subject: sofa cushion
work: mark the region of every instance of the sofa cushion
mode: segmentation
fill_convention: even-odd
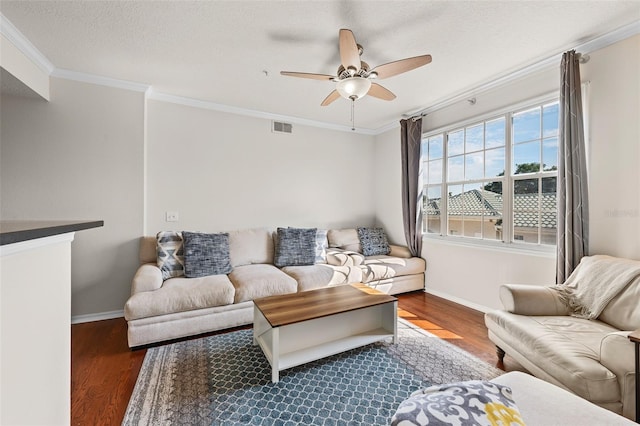
[[[232,304],[234,300],[234,287],[226,275],[213,275],[199,278],[172,278],[165,281],[160,289],[153,291],[140,292],[132,295],[126,303],[124,311],[126,320],[131,320],[207,308]]]
[[[315,252],[317,228],[278,228],[276,237],[275,248],[274,264],[279,267],[290,266],[311,265],[315,263],[316,251]]]
[[[140,264],[144,264],[149,263],[157,264],[157,237],[151,236],[144,236],[140,238],[139,253],[139,260]]]
[[[382,255],[387,255],[390,251],[389,245],[385,231],[381,228],[366,228],[361,227],[357,228],[358,236],[362,248],[362,252],[364,256]]]
[[[406,258],[401,258],[382,255],[380,256],[372,256],[366,258],[361,266],[363,273],[363,282],[368,283],[374,281],[392,278],[406,275],[419,274],[425,272],[426,263],[424,259],[418,257]]]
[[[196,278],[211,275],[224,274],[228,274],[232,269],[229,256],[229,235],[225,233],[212,234],[198,233],[184,231],[182,232],[184,243],[184,258],[185,262],[184,269],[185,276],[189,278]]]
[[[174,231],[162,231],[157,234],[157,264],[160,269],[165,280],[170,278],[184,276],[184,251],[182,233]]]
[[[630,283],[615,297],[610,301],[599,316],[598,320],[602,321],[620,330],[632,331],[640,328],[640,309],[638,309],[640,298],[640,276]]]
[[[237,266],[228,276],[235,288],[235,303],[238,303],[262,297],[292,293],[297,292],[297,284],[296,280],[272,265],[262,264]]]
[[[580,396],[596,403],[616,402],[620,400],[620,388],[616,376],[600,362],[600,348],[602,340],[609,334],[618,330],[598,320],[590,320],[568,316],[527,316],[511,314],[505,311],[498,310],[487,313],[485,317],[488,328],[500,338],[508,341],[511,346],[520,353],[525,354],[530,361],[544,369],[548,374]]]
[[[274,249],[272,231],[265,229],[248,229],[246,230],[240,230],[229,232],[230,259],[232,267],[251,264],[273,264]]]
[[[358,253],[362,253],[362,250],[357,231],[354,227],[350,229],[329,230],[327,235],[329,247],[358,252]]]
[[[348,284],[362,282],[362,272],[360,268],[351,266],[336,266],[324,264],[316,264],[307,266],[289,266],[282,268],[282,271],[289,275],[297,281],[298,285],[298,291],[306,291],[324,287]]]

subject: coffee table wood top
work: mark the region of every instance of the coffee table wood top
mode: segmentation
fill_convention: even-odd
[[[363,284],[356,284],[324,288],[302,292],[254,299],[254,304],[261,312],[273,328],[322,317],[396,301],[395,297],[380,292]]]

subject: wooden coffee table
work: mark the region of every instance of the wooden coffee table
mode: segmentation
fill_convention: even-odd
[[[397,344],[397,299],[361,284],[331,287],[291,294],[267,297],[254,300],[254,345],[259,345],[272,366],[272,383],[278,383],[280,371],[365,345],[390,338]]]

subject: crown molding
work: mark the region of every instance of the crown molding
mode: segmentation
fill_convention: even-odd
[[[51,75],[52,77],[76,81],[94,84],[104,86],[145,93],[150,89],[150,85],[141,83],[107,77],[64,69],[56,68]]]
[[[398,121],[394,121],[389,123],[374,130],[374,135],[379,135],[396,128],[400,127],[400,122]]]
[[[49,75],[54,71],[55,67],[18,29],[0,12],[0,33],[25,55],[30,60],[44,72]]]
[[[406,118],[418,115],[425,115],[447,107],[462,101],[465,101],[479,94],[501,86],[555,66],[559,66],[563,53],[568,50],[574,49],[580,53],[585,55],[613,44],[640,33],[640,21],[636,21],[583,43],[566,48],[560,53],[533,62],[527,66],[504,73],[495,78],[492,78],[475,86],[464,89],[451,96],[436,101],[431,105],[427,107],[405,113],[401,117]]]
[[[0,12],[0,33],[12,43],[35,64],[50,76],[65,79],[145,93],[145,98],[194,107],[271,120],[283,121],[302,125],[358,134],[376,136],[400,126],[398,122],[394,121],[375,129],[361,128],[353,130],[348,126],[242,108],[212,102],[155,92],[151,85],[69,70],[57,68]],[[558,64],[562,55],[561,53],[534,62],[522,68],[510,71],[472,87],[464,89],[451,96],[436,101],[430,106],[402,114],[403,119],[420,114],[424,115],[468,99],[478,94],[506,84]],[[640,33],[640,21],[636,21],[608,33],[578,45],[573,48],[583,54],[587,54]]]
[[[290,123],[352,133],[368,135],[376,135],[376,130],[362,128],[354,130],[349,126],[340,125],[297,117],[283,115],[248,109],[201,100],[162,93],[151,90],[146,94],[148,99],[177,104],[204,109],[270,120],[282,121]]]

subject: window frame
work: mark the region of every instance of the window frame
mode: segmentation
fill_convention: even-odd
[[[556,92],[518,102],[497,110],[491,111],[441,127],[430,130],[422,134],[422,142],[442,134],[443,145],[442,160],[442,179],[440,183],[433,184],[429,182],[425,170],[421,171],[421,177],[424,181],[423,188],[423,204],[428,198],[428,187],[440,185],[441,189],[440,210],[440,230],[436,233],[428,233],[428,216],[423,214],[422,226],[424,238],[439,239],[457,244],[515,249],[522,249],[536,252],[551,253],[556,251],[556,244],[542,244],[542,229],[540,221],[538,228],[538,242],[521,242],[515,239],[513,208],[515,181],[535,178],[542,182],[543,178],[557,177],[557,170],[551,171],[541,171],[533,173],[513,174],[512,160],[514,144],[512,133],[514,115],[532,108],[541,107],[551,103],[559,102],[559,97]],[[448,181],[448,157],[447,134],[451,132],[480,124],[484,126],[487,122],[505,118],[505,169],[504,176],[484,177],[480,179],[456,181]],[[480,182],[485,183],[489,181],[502,181],[503,204],[502,209],[503,226],[502,231],[502,240],[480,238],[461,235],[450,235],[448,227],[448,205],[447,186],[452,185],[472,184]],[[428,159],[422,153],[421,158],[421,167],[428,163]],[[543,210],[541,204],[538,209],[539,219]],[[542,145],[544,138],[542,133],[539,140]],[[484,146],[482,151],[484,156],[487,150]],[[542,170],[544,158],[540,157]],[[539,184],[539,195],[543,189]]]

